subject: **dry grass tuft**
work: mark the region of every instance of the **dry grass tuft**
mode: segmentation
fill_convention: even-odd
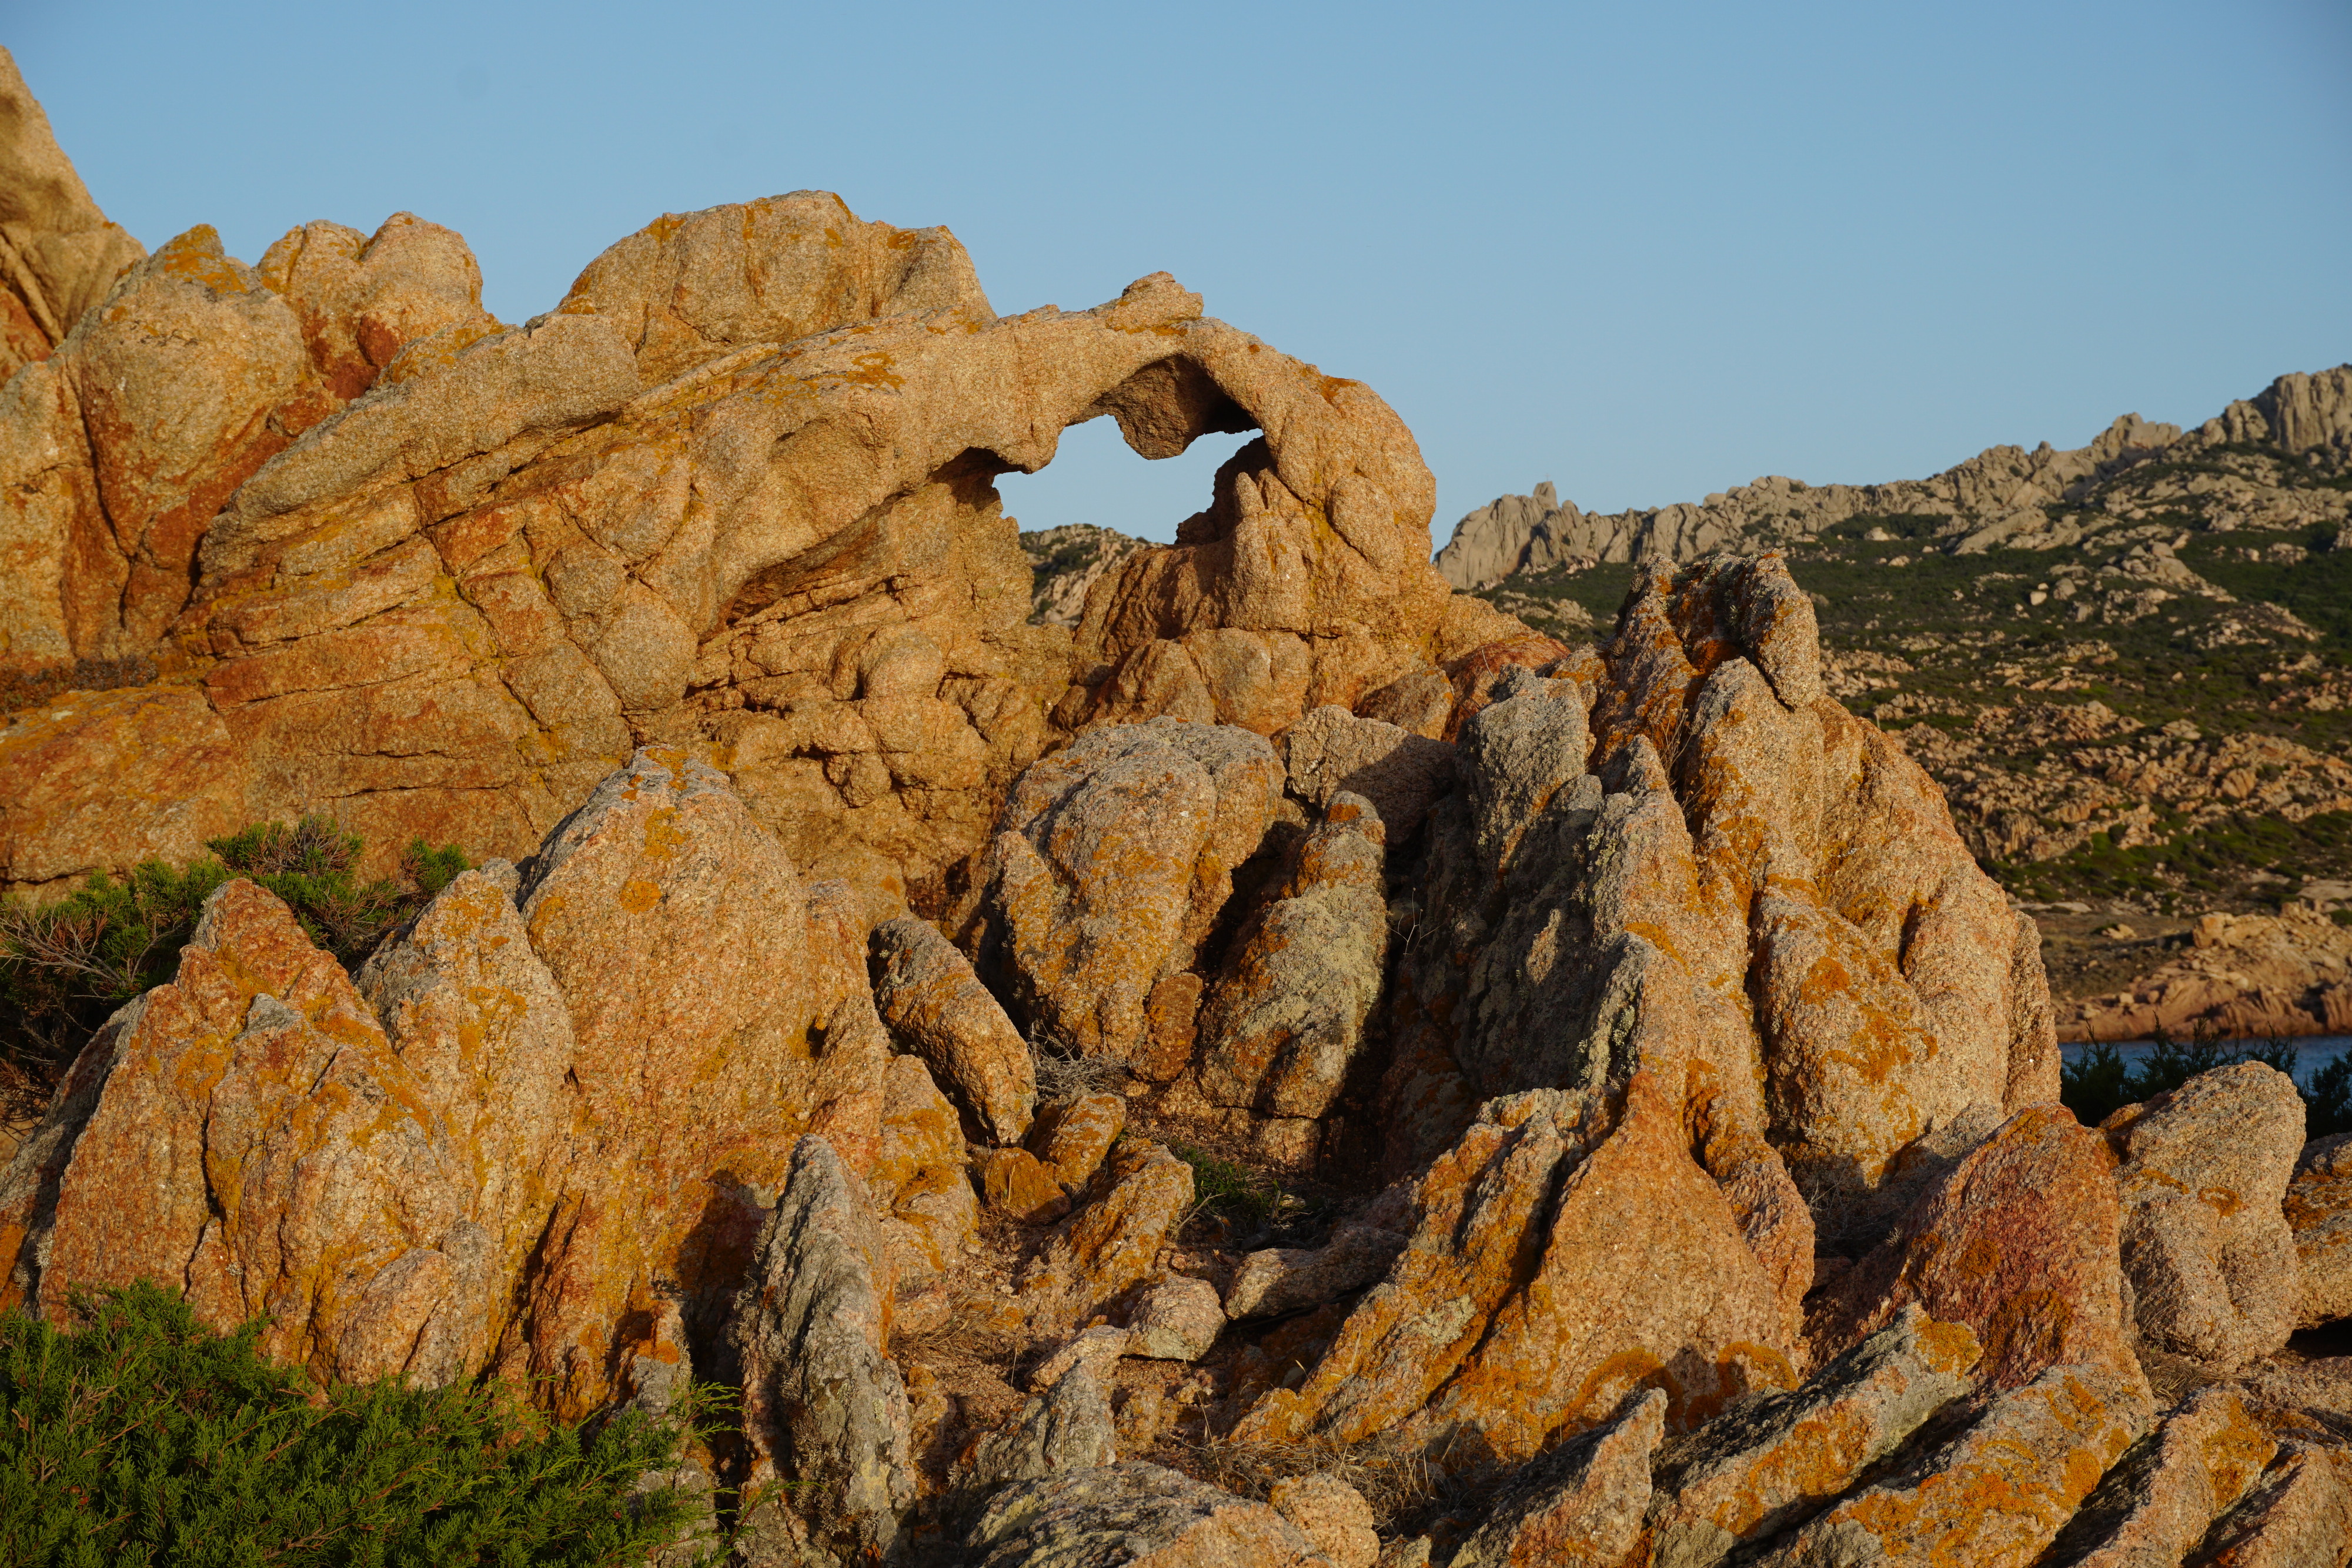
[[[1129,1076],[1123,1063],[1108,1057],[1086,1057],[1066,1050],[1048,1040],[1031,1040],[1038,1098],[1040,1104],[1099,1092],[1126,1093]]]

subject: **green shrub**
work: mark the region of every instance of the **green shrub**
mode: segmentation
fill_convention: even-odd
[[[2084,1126],[2095,1127],[2123,1106],[2137,1101],[2131,1091],[2131,1071],[2115,1044],[2095,1041],[2078,1059],[2062,1063],[2062,1102]]]
[[[354,873],[365,847],[360,836],[344,833],[322,817],[306,817],[292,827],[274,822],[255,825],[206,844],[232,871],[247,875],[287,903],[313,939],[350,967],[362,960],[387,930],[407,918],[469,865],[462,851],[453,844],[432,851],[422,839],[414,840],[401,858],[399,881],[382,878],[362,884]]]
[[[2339,1056],[2315,1072],[2310,1084],[2304,1092],[2306,1113],[2305,1138],[2313,1139],[2352,1131],[2352,1055]]]
[[[2120,1108],[2171,1092],[2204,1071],[2242,1061],[2259,1061],[2294,1078],[2301,1049],[2292,1041],[2276,1036],[2256,1044],[2224,1042],[2201,1030],[2187,1042],[2175,1040],[2165,1030],[2151,1030],[2150,1049],[2135,1068],[2112,1043],[2094,1042],[2075,1060],[2063,1064],[2061,1102],[2086,1126],[2096,1126]],[[2309,1085],[2296,1084],[2305,1104],[2306,1140],[2352,1129],[2352,1058],[2339,1058],[2315,1071]]]
[[[690,1520],[688,1500],[673,1489],[641,1486],[646,1472],[676,1464],[684,1427],[628,1413],[598,1427],[543,1422],[496,1386],[418,1390],[392,1380],[316,1391],[303,1374],[264,1362],[255,1351],[259,1322],[224,1336],[203,1327],[175,1295],[144,1281],[79,1302],[83,1325],[68,1333],[16,1312],[0,1315],[0,1561],[30,1568],[98,1568],[98,1564],[248,1565],[584,1565],[630,1563],[680,1537]]]
[[[434,850],[419,838],[402,855],[396,878],[358,879],[363,841],[313,815],[293,825],[261,823],[206,842],[214,855],[175,869],[151,859],[120,880],[94,873],[83,886],[56,900],[0,905],[0,1116],[37,1114],[67,1065],[116,1007],[172,977],[206,898],[232,876],[246,875],[286,902],[310,936],[348,967],[357,967],[386,932],[416,912],[469,863],[455,844]]]
[[[1274,1181],[1238,1164],[1181,1143],[1171,1143],[1168,1148],[1193,1169],[1195,1213],[1207,1213],[1234,1225],[1263,1226],[1279,1211],[1285,1196]]]

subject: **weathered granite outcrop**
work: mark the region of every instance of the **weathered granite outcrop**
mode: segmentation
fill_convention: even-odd
[[[1108,1397],[1089,1362],[1077,1358],[1053,1380],[1045,1393],[1030,1400],[1012,1427],[982,1440],[975,1451],[971,1479],[979,1485],[1040,1479],[1117,1463],[1116,1440]]]
[[[2054,1363],[2095,1366],[2129,1385],[2141,1381],[2126,1297],[2124,1221],[2111,1154],[2097,1135],[2056,1104],[2025,1106],[1928,1183],[1886,1239],[1808,1301],[1809,1324],[1818,1343],[1832,1346],[1876,1329],[1915,1304],[1940,1321],[1968,1325],[1982,1346],[1979,1373],[1999,1386],[2021,1386]]]
[[[516,852],[463,874],[350,976],[250,882],[215,894],[173,977],[115,1016],[0,1177],[0,1302],[57,1318],[75,1287],[152,1275],[321,1377],[500,1378],[564,1417],[673,1407],[691,1379],[740,1390],[739,1426],[690,1456],[748,1563],[1567,1563],[2327,1561],[2342,1556],[2341,1367],[2273,1354],[2291,1326],[2336,1315],[2341,1151],[2302,1145],[2292,1092],[2264,1068],[2231,1068],[2090,1130],[2063,1111],[2036,934],[1978,869],[1928,777],[1836,700],[1811,600],[1771,554],[1644,570],[1611,637],[1576,651],[1451,597],[1418,557],[1429,476],[1385,406],[1214,321],[1164,276],[1094,311],[996,318],[951,235],[859,223],[834,196],[806,193],[659,221],[600,256],[557,310],[516,329],[489,320],[457,236],[404,215],[373,236],[312,224],[246,268],[199,232],[132,266],[6,383],[59,484],[10,491],[7,540],[47,541],[5,612],[55,631],[49,665],[154,680],[21,706],[0,737],[0,852],[11,883],[35,886],[292,805],[341,805],[360,830]],[[1045,463],[1067,423],[1108,413],[1146,456],[1255,427],[1176,544],[1106,561],[1074,630],[1042,625],[992,477]],[[2334,428],[2282,392],[2263,427]]]
[[[2352,932],[2306,906],[2290,905],[2278,915],[2210,914],[2195,921],[2183,951],[2155,963],[2126,991],[2081,999],[2061,1009],[2061,1026],[2068,1039],[2113,1040],[2144,1038],[2159,1029],[2181,1037],[2203,1030],[2226,1040],[2342,1033],[2352,1029]]]
[[[247,883],[216,901],[257,932],[226,963],[226,915],[89,1056],[1,1188],[21,1293],[47,1312],[66,1281],[142,1266],[121,1239],[152,1232],[173,1260],[228,1249],[219,1270],[285,1315],[279,1350],[327,1372],[538,1377],[554,1407],[577,1414],[714,1374],[745,1389],[740,1484],[793,1483],[744,1515],[743,1540],[885,1555],[950,1526],[968,1561],[1028,1562],[1118,1537],[1148,1561],[1369,1561],[1367,1518],[1338,1490],[1286,1487],[1269,1507],[1152,1468],[1160,1396],[1123,1366],[1177,1365],[1218,1385],[1267,1343],[1298,1345],[1297,1375],[1230,1406],[1232,1442],[1374,1447],[1501,1478],[1459,1547],[1473,1561],[1838,1562],[1857,1550],[2032,1562],[2151,1425],[2126,1321],[2116,1154],[2049,1101],[2048,1008],[2013,915],[1984,902],[1913,774],[1818,690],[1807,628],[1769,559],[1661,575],[1597,659],[1498,666],[1446,759],[1459,778],[1396,867],[1366,801],[1337,789],[1317,822],[1273,747],[1237,726],[1107,727],[1034,766],[1012,792],[992,866],[1034,858],[1041,894],[1021,904],[993,873],[972,902],[976,968],[920,921],[868,928],[847,888],[812,890],[719,773],[679,750],[649,749],[604,782],[527,865],[467,873],[350,983]],[[1381,930],[1427,932],[1370,971],[1398,1182],[1313,1248],[1219,1254],[1181,1241],[1195,1172],[1139,1125],[1244,1066],[1223,1019],[1324,993],[1318,965],[1275,962],[1281,910],[1320,889],[1373,896]],[[2115,1480],[2082,1531],[2179,1531],[2196,1511],[2252,1539],[2302,1540],[2333,1504],[2321,1470],[2253,1455],[2196,1485],[2177,1457]],[[1172,1080],[1115,1074],[1026,1115],[1011,1008],[1085,1019],[1121,995],[1130,1038],[1156,1042],[1152,994],[1206,970],[1204,1019]],[[940,1447],[942,1397],[893,1332],[919,1314],[927,1334],[976,1322],[1025,1347],[1032,1388]],[[988,1256],[964,1162],[1020,1159],[1070,1212],[1016,1267]],[[199,1155],[169,1186],[195,1228],[182,1238],[124,1207],[126,1172],[157,1139]],[[2127,1190],[2141,1165],[2210,1188],[2223,1177],[2158,1157],[2169,1103],[2118,1120]],[[204,1104],[173,1108],[152,1090],[225,1035],[234,1049]],[[2234,1441],[2242,1424],[2190,1413],[2165,1454]],[[1246,877],[1249,915],[1230,911],[1236,871],[1278,852],[1284,873]],[[242,1161],[233,1201],[201,1155],[215,1143]],[[305,1099],[257,1065],[286,1060]],[[227,1021],[163,1027],[195,1006]],[[223,1318],[257,1303],[197,1296]],[[364,1288],[312,1290],[332,1270]]]
[[[2283,1213],[2292,1231],[2301,1278],[2296,1326],[2309,1329],[2352,1315],[2352,1134],[2340,1134],[2307,1143],[2299,1154],[2283,1201]]]
[[[2304,1142],[2305,1106],[2288,1076],[2259,1062],[2244,1062],[2207,1071],[2153,1101],[2117,1111],[2101,1127],[2120,1160],[2115,1177],[2124,1207],[2123,1253],[2141,1330],[2160,1347],[2231,1368],[2284,1346],[2297,1321],[2302,1285],[2294,1236],[2282,1206]]]
[[[311,943],[282,904],[248,882],[230,882],[211,898],[172,982],[126,1006],[76,1062],[47,1117],[0,1178],[0,1253],[10,1270],[0,1300],[58,1318],[77,1288],[150,1277],[180,1288],[205,1318],[226,1325],[268,1313],[267,1354],[346,1378],[412,1370],[435,1382],[464,1371],[463,1351],[481,1352],[498,1326],[467,1320],[505,1304],[489,1276],[507,1227],[494,1209],[481,1225],[468,1201],[471,1150],[438,1115],[417,1070],[397,1051],[348,975]],[[526,961],[511,1030],[470,1067],[530,1094],[544,1076],[546,1033],[570,1033]],[[445,894],[444,927],[466,923],[459,908],[499,896],[476,877]]]
[[[973,972],[968,960],[929,923],[907,915],[877,927],[870,941],[877,1004],[895,1040],[921,1057],[946,1081],[965,1112],[993,1143],[1013,1145],[1028,1131],[1036,1100],[1034,1063],[1028,1044]]]
[[[1900,1448],[1919,1428],[1973,1387],[1969,1375],[1980,1349],[1965,1326],[1936,1322],[1916,1305],[1828,1364],[1798,1389],[1748,1402],[1669,1447],[1658,1458],[1647,1528],[1654,1558],[1664,1568],[1710,1568],[1744,1543],[1768,1538],[1853,1487],[1864,1472]]]
[[[1897,1473],[1846,1497],[1754,1561],[1779,1568],[1824,1568],[1859,1561],[1921,1568],[1952,1562],[2023,1568],[2034,1563],[2103,1476],[2148,1427],[2152,1413],[2144,1392],[2097,1369],[2056,1365],[2028,1385],[1992,1398],[1968,1427]]]
[[[215,894],[174,980],[125,1008],[76,1062],[44,1121],[0,1179],[0,1300],[57,1314],[73,1288],[151,1277],[179,1286],[207,1319],[229,1325],[267,1312],[270,1353],[342,1377],[399,1372],[436,1383],[489,1367],[541,1385],[555,1408],[584,1414],[611,1399],[634,1356],[656,1351],[665,1298],[700,1312],[730,1298],[745,1273],[770,1197],[784,1186],[797,1134],[819,1132],[859,1176],[876,1166],[885,1103],[886,1038],[866,983],[864,945],[838,887],[812,889],[716,773],[677,754],[648,751],[610,779],[540,851],[527,883],[477,871],[457,880],[352,982],[268,893],[236,881]]]
[[[1522,1468],[1497,1500],[1486,1522],[1464,1542],[1453,1561],[1462,1568],[1602,1568],[1625,1561],[1642,1533],[1643,1515],[1651,1500],[1651,1460],[1664,1429],[1665,1397],[1654,1388],[1637,1393],[1612,1419]]]
[[[1,461],[9,482],[0,533],[12,541],[9,587],[0,598],[0,670],[20,674],[77,661],[175,660],[167,634],[196,590],[199,549],[215,517],[243,484],[303,434],[377,383],[415,375],[430,359],[499,329],[479,304],[480,276],[456,234],[402,213],[369,238],[331,224],[294,231],[252,268],[224,255],[215,231],[201,225],[125,268],[47,354],[0,391]],[[299,615],[276,628],[280,638],[305,631]]]
[[[104,216],[55,139],[45,113],[29,90],[12,56],[0,47],[0,382],[24,365],[48,358],[85,311],[99,302],[117,277],[146,254],[136,239]]]
[[[808,1134],[796,1142],[782,1192],[761,1230],[748,1275],[734,1302],[729,1331],[743,1388],[743,1426],[753,1458],[751,1482],[786,1478],[803,1489],[799,1511],[824,1540],[852,1560],[886,1558],[897,1541],[898,1517],[914,1499],[915,1480],[908,1448],[910,1416],[903,1376],[886,1354],[892,1287],[887,1254],[861,1185],[824,1137]]]
[[[1344,791],[1333,798],[1325,819],[1303,837],[1275,894],[1236,936],[1235,952],[1203,1002],[1196,1033],[1202,1090],[1213,1103],[1291,1118],[1320,1118],[1338,1098],[1364,1044],[1364,1024],[1379,1000],[1388,946],[1383,825],[1364,798]]]
[[[2243,1498],[2278,1451],[2278,1442],[2252,1419],[2238,1391],[2217,1385],[2194,1395],[2125,1453],[2053,1542],[2049,1559],[2074,1568],[2133,1568],[2146,1563],[2187,1561],[2205,1538],[2215,1519]]]
[[[968,1538],[969,1561],[992,1568],[1044,1568],[1061,1563],[1126,1563],[1146,1568],[1318,1568],[1328,1562],[1301,1531],[1268,1503],[1255,1503],[1155,1464],[1133,1461],[1024,1482],[1007,1489],[991,1501]]]
[[[1433,485],[1403,425],[1361,384],[1326,376],[1201,313],[1200,298],[1157,273],[1097,310],[996,317],[952,235],[857,221],[835,196],[801,193],[659,221],[597,257],[554,312],[510,329],[480,310],[478,272],[456,235],[401,214],[367,240],[331,224],[299,228],[247,268],[200,227],[139,265],[0,396],[1,544],[12,567],[0,591],[0,674],[147,659],[182,698],[127,712],[69,698],[19,716],[0,737],[0,881],[35,885],[125,862],[150,844],[188,853],[217,821],[333,805],[375,842],[424,835],[520,856],[636,744],[687,744],[723,768],[803,865],[852,874],[877,913],[979,847],[1013,775],[1073,730],[1165,713],[1273,730],[1518,628],[1487,606],[1454,597],[1421,558]],[[1075,630],[1030,624],[1029,570],[991,480],[1045,465],[1066,425],[1108,413],[1144,456],[1171,456],[1207,430],[1258,430],[1175,544],[1125,559]],[[110,835],[58,823],[36,786],[46,759],[104,746],[128,722],[141,746],[218,735],[217,805]]]
[[[1187,970],[1230,895],[1232,871],[1255,852],[1274,818],[1283,783],[1280,765],[1265,741],[1238,727],[1163,718],[1149,724],[1099,728],[1024,772],[1011,791],[982,863],[979,906],[967,919],[964,936],[986,977],[1014,999],[1015,1021],[1080,1054],[1130,1061],[1142,1052],[1150,1031],[1147,1010],[1154,986]]]
[[[1391,1004],[1391,1158],[1425,1166],[1409,1192],[1412,1238],[1299,1386],[1266,1394],[1238,1429],[1255,1440],[1425,1433],[1432,1445],[1473,1431],[1489,1452],[1522,1456],[1596,1416],[1628,1384],[1651,1379],[1669,1394],[1669,1426],[1687,1430],[1734,1397],[1795,1384],[1811,1353],[1798,1329],[1799,1303],[1812,1283],[1815,1234],[1864,1236],[1885,1224],[1907,1150],[1985,1114],[2038,1126],[2055,1118],[2055,1055],[2031,929],[1971,863],[1917,769],[1821,694],[1809,605],[1769,559],[1710,561],[1649,583],[1597,665],[1552,678],[1523,672],[1462,727],[1463,791],[1436,809]],[[2080,1349],[2136,1384],[2120,1316],[2112,1196],[2098,1140],[2078,1130],[2090,1205],[2107,1205],[2106,1239],[2019,1254],[2013,1290],[2082,1291]],[[2077,1340],[2012,1332],[2013,1302],[1971,1289],[1951,1313],[2000,1345],[2003,1382],[2028,1382]],[[1887,1320],[1883,1316],[1831,1335],[1829,1352]]]

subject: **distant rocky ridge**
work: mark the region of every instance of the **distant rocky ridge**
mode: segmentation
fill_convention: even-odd
[[[1977,553],[1999,544],[2030,549],[2074,545],[2114,523],[2138,520],[2191,491],[2185,486],[2130,486],[2129,473],[2148,464],[2253,448],[2338,471],[2352,458],[2352,363],[2315,373],[2283,375],[2252,399],[2237,401],[2191,432],[2125,414],[2083,449],[1998,445],[1926,480],[1818,486],[1776,475],[1687,504],[1609,514],[1583,513],[1546,481],[1528,496],[1505,496],[1463,517],[1434,561],[1445,580],[1461,589],[1486,588],[1511,575],[1587,562],[1687,561],[1714,549],[1774,548],[1813,538],[1833,525],[1864,515],[1935,517],[1935,545],[1956,554]],[[2208,479],[2192,492],[2211,500],[2213,527],[2283,526],[2347,519],[2347,497],[2319,497],[2274,475]]]
[[[1076,627],[1083,619],[1087,595],[1093,585],[1147,546],[1144,540],[1095,525],[1075,524],[1020,534],[1021,548],[1031,562],[1033,572],[1032,622],[1040,624]]]
[[[1943,789],[1969,848],[2022,901],[2102,912],[2050,914],[2053,972],[2071,1032],[2111,1032],[2126,1018],[2164,1026],[2327,1033],[2340,1025],[2326,998],[2321,947],[2284,968],[2207,964],[2192,985],[2163,969],[2200,915],[2268,915],[2306,885],[2352,873],[2352,366],[2284,376],[2189,433],[2126,417],[2081,450],[1996,448],[1929,480],[1850,487],[1769,478],[1697,504],[1601,517],[1560,503],[1550,488],[1500,499],[1464,518],[1437,563],[1454,580],[1537,629],[1570,641],[1605,633],[1627,589],[1658,566],[1715,547],[1780,549],[1817,606],[1829,688],[1894,732]],[[2168,946],[2098,933],[2158,925]]]

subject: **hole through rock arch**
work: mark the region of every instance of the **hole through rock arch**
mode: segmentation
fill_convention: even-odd
[[[994,479],[1005,516],[1015,519],[1024,534],[1076,524],[1090,524],[1161,544],[1173,543],[1179,525],[1212,505],[1216,470],[1236,451],[1259,435],[1256,430],[1213,431],[1196,437],[1180,455],[1147,460],[1129,447],[1115,419],[1106,413],[1064,430],[1055,459],[1038,473],[1004,472]]]

